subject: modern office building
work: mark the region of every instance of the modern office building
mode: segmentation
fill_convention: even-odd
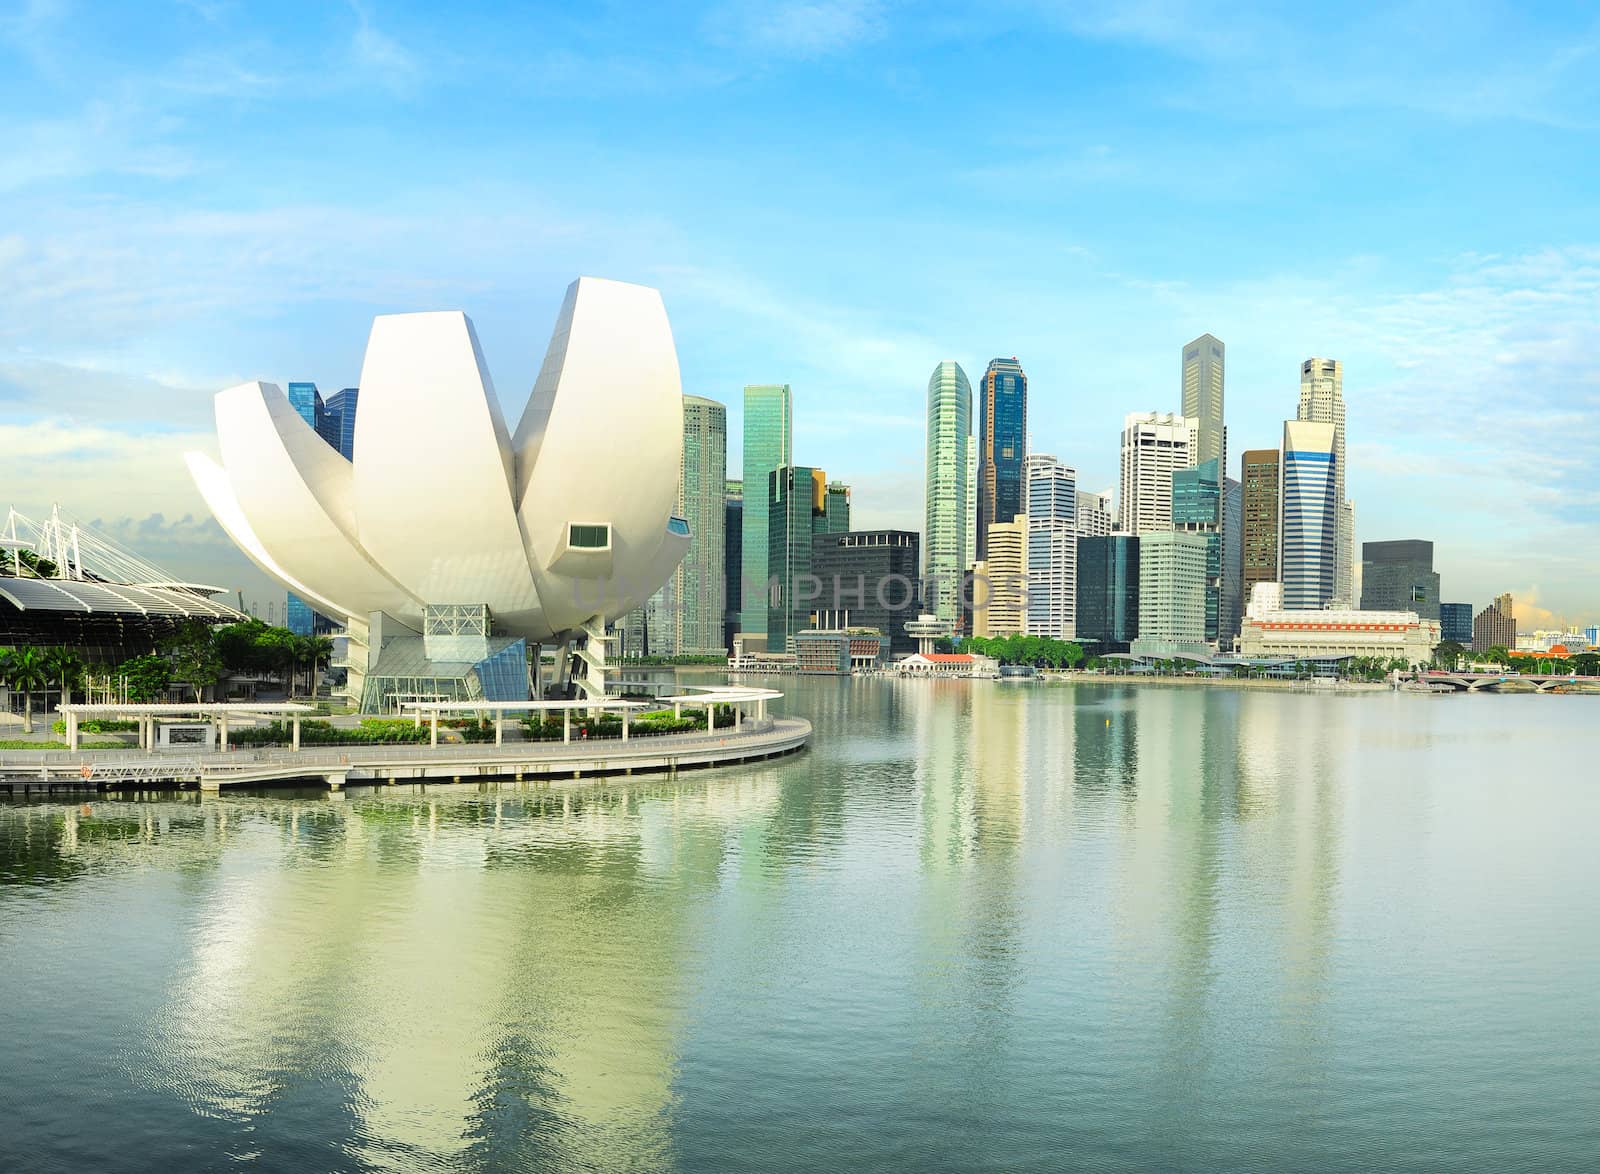
[[[842,533],[850,530],[851,518],[851,491],[848,485],[839,481],[832,481],[827,484],[824,505],[824,514],[821,527],[823,531],[834,533]]]
[[[1110,535],[1114,526],[1111,495],[1080,491],[1077,494],[1077,530],[1079,537]]]
[[[1512,649],[1516,647],[1516,629],[1513,600],[1510,593],[1503,593],[1475,616],[1473,623],[1473,635],[1471,650],[1481,652],[1497,646]]]
[[[820,581],[820,593],[816,603],[816,627],[826,630],[874,629],[884,636],[893,655],[906,655],[916,650],[917,640],[906,628],[923,612],[918,594],[920,541],[916,532],[900,530],[821,532],[813,536],[811,573]]]
[[[1027,523],[1025,518],[1015,518],[1011,521],[992,524],[986,537],[987,557],[976,565],[972,587],[973,635],[983,637],[1004,636],[1024,632],[1027,615]]]
[[[1144,412],[1127,414],[1122,432],[1118,527],[1122,532],[1136,534],[1171,529],[1172,472],[1194,465],[1198,442],[1197,423],[1193,418],[1169,413]]]
[[[1077,640],[1095,644],[1099,652],[1126,652],[1139,633],[1139,556],[1140,540],[1136,535],[1116,534],[1082,536],[1078,537]]]
[[[769,611],[766,585],[770,561],[767,540],[769,513],[767,496],[773,471],[792,464],[792,394],[789,385],[746,385],[743,395],[743,482],[748,505],[743,514],[741,616],[739,630],[756,635],[765,634]]]
[[[1242,577],[1243,496],[1241,481],[1225,477],[1223,486],[1221,623],[1219,636],[1220,649],[1230,649],[1238,634],[1244,608]]]
[[[797,632],[817,626],[812,622],[822,600],[820,585],[812,570],[813,538],[818,534],[841,533],[830,524],[829,510],[832,499],[824,471],[812,467],[788,465],[769,473],[767,542],[768,564],[766,577],[767,618],[763,628],[766,634],[768,651],[786,652],[788,642]]]
[[[683,447],[677,516],[687,519],[691,534],[688,551],[667,585],[678,605],[675,610],[674,653],[689,655],[711,655],[723,650],[725,568],[726,408],[720,401],[691,395],[684,397]]]
[[[962,569],[965,574],[978,557],[978,473],[979,461],[976,435],[969,435],[967,442],[967,494],[966,515],[965,564]]]
[[[1182,368],[1182,414],[1197,421],[1197,448],[1195,463],[1216,460],[1220,470],[1227,470],[1227,445],[1224,418],[1224,384],[1225,348],[1223,342],[1207,332],[1184,346]]]
[[[321,427],[325,413],[325,404],[315,382],[298,382],[292,381],[287,384],[287,398],[290,406],[299,417],[315,432],[322,434]]]
[[[980,386],[978,433],[979,465],[979,498],[976,525],[979,537],[978,558],[986,558],[988,528],[994,524],[1012,521],[1024,508],[1024,461],[1026,454],[1027,378],[1015,356],[990,361]]]
[[[1279,581],[1278,559],[1279,549],[1281,450],[1275,448],[1268,450],[1247,450],[1242,457],[1241,468],[1242,516],[1241,539],[1241,601],[1248,602],[1257,583],[1274,583]]]
[[[1174,531],[1204,536],[1206,544],[1206,563],[1204,639],[1214,645],[1218,643],[1222,626],[1223,560],[1222,524],[1223,520],[1223,491],[1218,461],[1211,459],[1190,468],[1175,470],[1172,475],[1171,521]]]
[[[1025,630],[1028,634],[1066,640],[1075,636],[1078,492],[1076,486],[1076,471],[1046,454],[1029,454],[1025,461],[1028,595]]]
[[[1354,507],[1347,497],[1346,483],[1347,463],[1345,440],[1345,404],[1342,394],[1342,363],[1338,360],[1311,358],[1302,362],[1297,420],[1330,424],[1333,428],[1332,452],[1335,478],[1335,537],[1333,598],[1349,608],[1355,599]]]
[[[331,447],[350,460],[352,447],[343,443],[345,428],[345,411],[348,410],[349,429],[353,432],[356,415],[356,389],[344,389],[325,402],[314,382],[290,382],[287,386],[288,399],[296,414]],[[291,590],[286,597],[284,626],[293,633],[304,636],[328,634],[339,629],[336,620],[316,610]]]
[[[934,614],[953,625],[959,619],[959,579],[975,553],[968,545],[969,511],[976,506],[967,497],[975,472],[967,467],[972,450],[970,385],[959,363],[944,360],[937,365],[928,381],[927,394],[924,548],[926,563],[923,573],[932,584],[930,604]]]
[[[325,403],[325,420],[328,426],[325,437],[348,460],[354,460],[354,437],[359,399],[359,387],[346,387],[328,397]]]
[[[1333,424],[1298,420],[1284,422],[1279,561],[1283,606],[1289,610],[1317,610],[1326,607],[1335,597],[1335,546],[1338,518],[1336,463]]]
[[[1247,657],[1329,660],[1350,657],[1368,657],[1402,661],[1409,667],[1428,664],[1441,639],[1440,621],[1421,617],[1411,610],[1332,609],[1314,612],[1283,609],[1278,584],[1264,584],[1255,591],[1244,619],[1240,639],[1240,654]]]
[[[1375,611],[1414,611],[1423,619],[1441,620],[1440,576],[1433,568],[1433,542],[1424,540],[1369,541],[1362,544],[1361,609]]]
[[[1470,647],[1473,641],[1473,618],[1472,605],[1468,603],[1440,603],[1441,640],[1456,642],[1464,647]]]
[[[1171,531],[1153,531],[1139,536],[1139,606],[1138,635],[1129,648],[1135,655],[1168,657],[1178,655],[1209,656],[1216,650],[1206,637],[1209,542],[1206,534]]]
[[[200,453],[187,453],[190,472],[221,526],[262,571],[324,614],[341,618],[349,635],[348,687],[367,712],[389,710],[400,693],[513,699],[490,689],[529,695],[527,643],[571,644],[575,654],[561,669],[587,697],[605,696],[605,628],[638,606],[669,578],[690,544],[690,526],[675,512],[684,414],[675,349],[660,294],[646,287],[583,277],[568,288],[548,353],[517,428],[507,432],[471,321],[458,311],[378,316],[373,322],[362,370],[353,462],[323,442],[278,387],[253,381],[217,394],[215,407],[222,466]],[[602,477],[592,476],[596,436],[628,456]]]
[[[724,579],[725,585],[723,623],[724,647],[731,652],[734,636],[738,631],[742,609],[743,481],[729,478],[725,483],[724,496]]]

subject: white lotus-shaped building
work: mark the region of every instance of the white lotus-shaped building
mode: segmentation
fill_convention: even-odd
[[[220,524],[260,569],[319,611],[346,620],[355,645],[370,650],[365,668],[374,671],[384,644],[397,632],[442,637],[426,654],[435,661],[447,644],[429,618],[446,610],[486,606],[495,635],[556,644],[591,634],[645,601],[671,574],[690,544],[687,524],[674,516],[682,442],[682,396],[674,342],[658,290],[583,277],[569,287],[538,378],[514,431],[507,429],[471,321],[458,311],[387,315],[375,318],[362,367],[352,461],[324,442],[275,385],[253,381],[218,393],[215,404],[221,464],[198,452],[187,456],[192,475]]]

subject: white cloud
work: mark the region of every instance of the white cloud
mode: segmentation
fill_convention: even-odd
[[[736,0],[713,10],[706,18],[707,35],[714,43],[736,46],[746,51],[774,57],[815,58],[841,53],[884,37],[888,29],[886,7],[875,0]]]

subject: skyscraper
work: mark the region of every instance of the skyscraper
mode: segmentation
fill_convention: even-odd
[[[355,426],[360,390],[356,387],[346,387],[327,398],[325,405],[325,421],[328,427],[324,437],[348,460],[353,460]]]
[[[721,402],[686,394],[683,413],[683,447],[677,515],[688,520],[691,536],[689,549],[670,582],[678,602],[675,639],[677,654],[710,655],[722,649],[725,573],[726,408]]]
[[[1283,607],[1287,610],[1317,610],[1326,607],[1335,597],[1335,547],[1338,522],[1335,428],[1330,422],[1285,421],[1283,444],[1279,565]]]
[[[1232,649],[1234,640],[1240,633],[1244,608],[1242,579],[1243,497],[1241,481],[1231,478],[1224,478],[1222,501],[1222,585],[1219,645],[1223,651]]]
[[[813,536],[812,572],[821,582],[817,625],[824,629],[875,628],[890,641],[891,653],[906,654],[916,651],[916,640],[906,630],[906,622],[915,620],[921,611],[916,589],[919,570],[919,540],[916,532],[897,530],[824,532]]]
[[[1342,363],[1337,360],[1310,358],[1302,363],[1297,419],[1304,421],[1313,421],[1332,425],[1334,438],[1332,449],[1335,474],[1335,540],[1333,598],[1347,606],[1353,605],[1355,599],[1354,508],[1346,493],[1345,405],[1342,395]]]
[[[973,635],[989,637],[1010,635],[1024,632],[1027,613],[1027,519],[1020,518],[990,526],[986,540],[987,556],[981,563],[981,575],[973,584]]]
[[[1468,603],[1440,603],[1441,640],[1457,642],[1464,646],[1470,646],[1473,639],[1473,618],[1472,605]]]
[[[1241,552],[1242,572],[1241,595],[1243,605],[1247,607],[1256,583],[1278,583],[1280,492],[1280,449],[1248,450],[1242,455],[1242,533]]]
[[[287,383],[287,397],[291,406],[307,425],[322,435],[325,411],[325,404],[316,384],[312,382],[292,382]],[[336,443],[332,446],[338,448]]]
[[[1513,599],[1510,593],[1503,593],[1474,617],[1471,651],[1481,652],[1497,646],[1510,650],[1516,647],[1516,628]]]
[[[841,509],[830,493],[824,471],[810,467],[787,465],[769,473],[767,542],[768,566],[763,597],[767,604],[767,618],[763,627],[771,651],[784,651],[788,638],[812,626],[810,617],[824,603],[819,583],[812,574],[813,538],[819,534],[847,532],[848,517],[835,512],[832,521],[845,521],[839,530],[830,523],[829,508]]]
[[[350,459],[350,454],[340,447],[340,420],[330,414],[315,382],[290,382],[287,387],[287,398],[296,412],[324,441]],[[297,635],[323,634],[336,630],[339,624],[318,612],[293,592],[287,594],[283,625]],[[350,417],[352,430],[355,416],[355,405],[353,399],[350,404]]]
[[[979,557],[986,557],[988,528],[995,523],[1010,521],[1024,509],[1023,464],[1026,454],[1027,378],[1017,358],[994,358],[988,365],[980,388],[979,405],[979,498],[976,524],[979,537]]]
[[[1047,454],[1030,454],[1025,460],[1028,594],[1025,630],[1028,634],[1070,640],[1076,633],[1077,533],[1076,471]]]
[[[844,533],[850,529],[851,517],[851,491],[849,485],[836,480],[827,483],[825,493],[823,515],[818,525],[819,532],[836,533]]]
[[[1206,638],[1208,542],[1206,534],[1169,531],[1154,531],[1139,537],[1139,610],[1138,635],[1130,650],[1137,655],[1169,656],[1179,653],[1202,655],[1209,651]]]
[[[1076,639],[1099,644],[1103,652],[1125,652],[1139,633],[1139,537],[1120,534],[1079,536],[1078,543]]]
[[[1223,489],[1217,460],[1209,459],[1191,468],[1175,470],[1172,475],[1171,521],[1173,530],[1204,536],[1206,548],[1204,640],[1214,644],[1219,641],[1222,624],[1223,550],[1222,535],[1223,511]]]
[[[977,525],[978,503],[978,452],[976,435],[967,436],[967,463],[966,467],[967,485],[964,556],[963,572],[967,571],[978,558],[978,529]]]
[[[742,584],[743,562],[742,555],[744,503],[742,481],[730,479],[725,482],[724,493],[724,580],[725,586],[723,620],[723,637],[725,649],[731,653],[735,634],[739,629],[742,606]]]
[[[953,626],[959,614],[959,587],[961,576],[973,554],[967,544],[970,504],[967,497],[971,480],[968,462],[971,451],[971,389],[963,369],[952,360],[939,362],[929,379],[927,389],[924,574],[932,583],[932,612]]]
[[[1110,534],[1113,528],[1112,503],[1110,494],[1087,492],[1079,490],[1077,494],[1077,531],[1079,536],[1098,536]]]
[[[1184,345],[1182,368],[1182,411],[1184,416],[1197,420],[1198,446],[1195,463],[1216,460],[1220,470],[1227,469],[1226,430],[1224,420],[1224,391],[1225,347],[1221,341],[1208,333]]]
[[[1424,540],[1397,540],[1362,543],[1363,565],[1360,610],[1383,611],[1412,611],[1425,620],[1442,620],[1440,597],[1440,576],[1433,568],[1433,542]]]
[[[740,631],[759,635],[766,633],[769,614],[767,583],[770,563],[767,541],[769,518],[769,488],[773,471],[792,463],[792,397],[789,385],[751,385],[744,388],[743,457],[743,480],[747,505],[743,514],[741,616]]]
[[[1167,413],[1144,412],[1127,414],[1122,435],[1120,488],[1118,521],[1119,529],[1127,533],[1138,534],[1169,529],[1171,525],[1172,472],[1195,465],[1194,455],[1198,445],[1197,422],[1189,417]]]

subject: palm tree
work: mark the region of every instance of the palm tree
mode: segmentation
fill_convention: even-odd
[[[24,646],[0,650],[0,673],[11,685],[24,693],[24,734],[33,733],[32,691],[46,689],[51,679],[43,652],[36,647]]]
[[[61,704],[71,704],[71,690],[82,678],[83,664],[77,654],[70,649],[62,647],[56,647],[45,650],[44,657],[47,672],[52,680],[59,683],[61,691]]]

